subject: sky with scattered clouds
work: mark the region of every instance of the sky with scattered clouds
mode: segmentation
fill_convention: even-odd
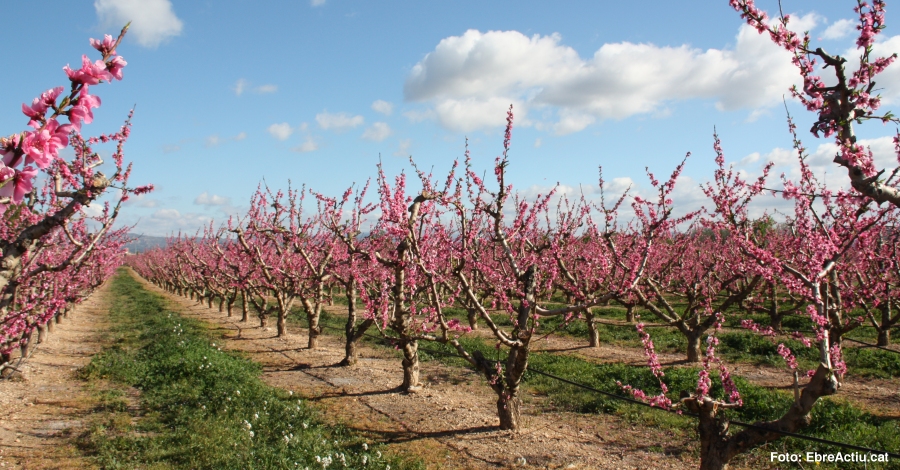
[[[8,20],[0,42],[8,55],[0,117],[5,133],[22,132],[27,121],[19,107],[46,89],[67,83],[61,66],[80,63],[81,53],[97,58],[87,39],[117,32],[129,20],[133,24],[119,52],[128,62],[123,81],[91,87],[103,101],[87,134],[115,132],[133,106],[136,110],[125,158],[134,162],[133,184],[155,183],[157,191],[131,200],[120,218],[137,232],[154,235],[188,232],[242,213],[260,183],[279,188],[303,186],[334,196],[375,176],[380,160],[389,176],[410,171],[409,158],[440,175],[463,156],[467,139],[476,167],[486,171],[501,152],[507,107],[512,103],[515,117],[508,181],[531,196],[559,185],[559,193],[597,195],[598,167],[602,166],[607,191],[647,191],[645,168],[665,176],[691,151],[675,200],[686,210],[705,204],[698,185],[711,177],[713,168],[712,134],[715,127],[730,163],[751,176],[770,160],[789,178],[797,172],[785,121],[785,105],[796,119],[816,173],[833,185],[845,185],[846,177],[832,162],[834,144],[806,133],[813,116],[791,99],[787,89],[800,78],[787,53],[746,25],[724,0],[705,2],[650,1],[641,3],[588,1],[450,2],[335,0],[192,2],[181,0],[102,0],[70,2],[53,25],[36,32],[33,21],[59,9],[58,1],[36,0],[5,5]],[[809,30],[816,46],[856,58],[854,1],[782,0],[794,30]],[[860,127],[859,136],[871,145],[880,167],[896,167],[891,128],[871,123]],[[877,81],[887,110],[900,106],[900,65],[891,66]],[[900,36],[889,7],[886,28],[874,50],[879,55],[900,52]],[[777,13],[777,0],[758,0],[759,7]]]

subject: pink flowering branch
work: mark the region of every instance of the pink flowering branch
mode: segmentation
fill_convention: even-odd
[[[791,18],[786,15],[769,24],[767,14],[755,6],[753,0],[729,0],[730,5],[753,27],[761,34],[768,32],[773,42],[793,54],[793,62],[798,68],[803,79],[802,91],[793,86],[791,92],[808,110],[817,114],[817,119],[810,130],[817,138],[820,133],[827,137],[833,136],[839,150],[833,161],[846,168],[853,188],[880,204],[886,201],[900,208],[900,191],[894,178],[898,174],[895,169],[887,179],[881,178],[885,171],[875,169],[870,150],[858,144],[852,124],[874,119],[884,122],[900,123],[891,113],[876,114],[882,98],[876,92],[874,78],[896,60],[897,54],[876,58],[872,56],[875,39],[885,27],[884,22],[885,2],[881,0],[869,2],[858,0],[854,9],[858,17],[857,29],[859,33],[856,44],[860,54],[856,70],[848,71],[846,58],[828,53],[820,47],[811,47],[809,34],[800,36],[786,28]],[[819,60],[824,68],[831,68],[837,83],[833,86],[826,86],[823,80],[816,74]],[[900,143],[900,138],[895,137],[895,144]]]

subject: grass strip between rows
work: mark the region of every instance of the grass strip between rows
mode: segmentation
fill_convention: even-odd
[[[112,281],[113,305],[111,312],[113,345],[94,357],[79,374],[99,391],[98,417],[81,443],[102,468],[205,468],[209,469],[344,468],[400,469],[421,467],[420,463],[384,456],[379,446],[368,444],[361,438],[340,427],[323,425],[317,418],[315,411],[289,392],[267,386],[259,378],[261,369],[258,364],[217,347],[214,339],[200,323],[167,310],[163,298],[146,290],[129,274],[121,271]],[[139,397],[138,411],[128,401],[129,390]]]

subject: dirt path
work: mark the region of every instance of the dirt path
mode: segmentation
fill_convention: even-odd
[[[271,385],[292,391],[316,403],[330,422],[338,422],[406,452],[421,455],[431,468],[461,468],[470,469],[519,467],[524,460],[527,468],[607,469],[656,468],[679,469],[696,468],[698,461],[690,455],[688,438],[674,439],[671,432],[637,426],[610,415],[591,415],[542,411],[541,397],[531,397],[525,404],[525,430],[517,434],[497,430],[496,398],[480,376],[465,369],[449,367],[434,361],[422,364],[422,380],[427,384],[421,393],[406,395],[395,392],[402,376],[398,357],[386,350],[363,347],[361,360],[355,367],[334,367],[343,357],[343,344],[340,338],[327,335],[320,337],[320,349],[306,350],[306,331],[295,327],[288,336],[276,339],[274,329],[260,329],[254,317],[249,323],[239,323],[239,316],[231,317],[188,299],[171,295],[143,280],[148,289],[166,296],[174,309],[205,322],[225,334],[225,348],[245,352],[264,367],[264,380]]]
[[[109,283],[99,288],[91,297],[74,309],[34,351],[33,355],[21,365],[21,378],[0,381],[0,469],[80,469],[95,468],[88,459],[82,457],[73,444],[74,437],[81,433],[92,410],[91,394],[83,382],[74,376],[75,371],[89,362],[91,357],[102,348],[101,334],[107,327],[106,320],[110,305]]]

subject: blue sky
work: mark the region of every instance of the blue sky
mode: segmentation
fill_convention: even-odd
[[[115,132],[132,105],[137,105],[132,136],[126,147],[126,160],[134,161],[133,184],[155,183],[157,191],[130,202],[121,219],[140,233],[163,235],[180,230],[191,232],[210,220],[224,221],[229,213],[241,213],[261,180],[276,188],[304,185],[337,196],[348,186],[375,176],[379,157],[390,175],[409,169],[408,157],[441,175],[463,153],[466,136],[477,166],[487,170],[501,150],[505,108],[513,102],[516,116],[511,155],[510,180],[520,190],[534,195],[560,183],[564,192],[580,187],[589,195],[596,195],[597,167],[601,165],[612,192],[634,183],[636,192],[646,191],[645,165],[659,176],[667,175],[688,151],[692,152],[677,198],[685,209],[704,203],[696,185],[709,179],[713,169],[712,132],[717,127],[729,160],[753,175],[764,161],[775,160],[789,176],[794,168],[781,97],[799,76],[785,53],[747,27],[726,0],[698,2],[625,2],[591,1],[452,2],[319,0],[265,1],[102,0],[69,2],[64,12],[56,1],[35,0],[4,5],[7,21],[0,43],[7,54],[0,117],[5,134],[23,131],[27,122],[19,107],[48,88],[66,83],[62,65],[78,65],[82,53],[97,58],[87,39],[117,32],[128,19],[134,23],[119,52],[128,61],[123,81],[91,88],[104,101],[85,133]],[[784,0],[784,8],[826,51],[854,55],[853,1]],[[830,182],[841,185],[847,178],[830,162],[833,149],[807,132],[812,116],[791,101],[790,107],[817,169]],[[893,128],[870,123],[859,130],[860,137],[869,139],[881,166],[896,164],[890,143]],[[879,79],[886,110],[900,102],[900,65],[894,65]],[[886,30],[876,47],[880,53],[900,51],[890,3]],[[758,6],[777,13],[776,1],[762,0]]]

